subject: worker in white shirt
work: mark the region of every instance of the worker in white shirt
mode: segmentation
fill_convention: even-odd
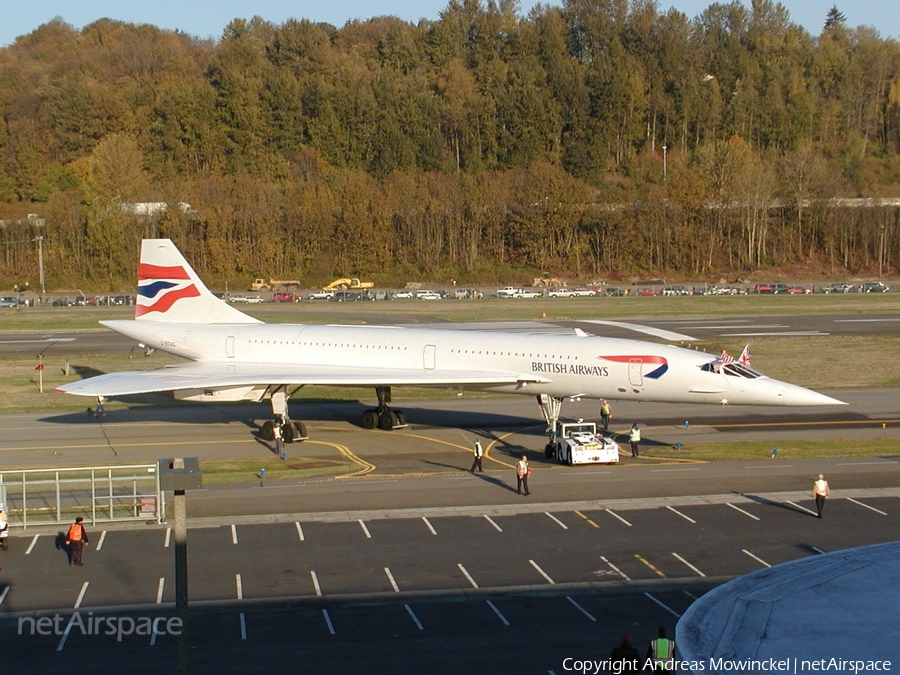
[[[824,507],[826,499],[830,496],[830,488],[828,483],[824,478],[823,474],[819,474],[818,478],[813,485],[813,495],[815,500],[818,518],[823,518]]]

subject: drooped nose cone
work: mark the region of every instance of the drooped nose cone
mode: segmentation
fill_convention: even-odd
[[[847,405],[847,403],[812,390],[788,383],[773,380],[772,384],[775,385],[774,391],[778,402],[777,405],[790,406]]]

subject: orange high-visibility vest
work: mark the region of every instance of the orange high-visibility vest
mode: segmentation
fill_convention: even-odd
[[[70,526],[67,537],[71,541],[78,541],[82,540],[83,530],[83,526],[79,524],[74,524]]]

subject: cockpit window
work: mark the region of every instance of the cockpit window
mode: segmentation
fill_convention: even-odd
[[[747,379],[755,379],[761,377],[763,374],[751,368],[751,367],[734,362],[724,365],[718,360],[704,364],[700,369],[707,372],[722,373],[726,375],[740,377]]]

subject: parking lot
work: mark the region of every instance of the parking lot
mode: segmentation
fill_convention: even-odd
[[[532,513],[504,513],[504,508],[473,509],[466,515],[443,515],[433,509],[422,518],[386,512],[380,517],[360,517],[362,512],[348,512],[337,521],[310,514],[285,522],[228,523],[189,530],[190,599],[196,614],[190,635],[197,654],[218,654],[224,642],[237,655],[287,663],[300,652],[312,663],[346,670],[365,661],[367,649],[378,648],[384,666],[371,672],[398,672],[420,660],[451,660],[454,666],[441,672],[464,672],[458,653],[466,643],[500,645],[479,656],[477,664],[492,671],[557,672],[568,647],[597,644],[601,658],[624,630],[647,642],[656,624],[671,625],[697,595],[724,580],[782,562],[850,546],[889,541],[900,526],[897,489],[847,491],[829,501],[825,520],[814,519],[812,500],[804,493],[740,496],[703,504],[689,498],[629,500],[603,508],[577,508],[558,502]],[[131,529],[92,530],[83,568],[70,568],[56,531],[17,535],[2,559],[3,577],[16,581],[4,587],[0,601],[7,639],[21,617],[36,611],[107,615],[171,616],[174,597],[172,532],[167,526],[139,526]],[[117,636],[84,635],[70,630],[68,635],[23,635],[15,645],[41,662],[62,652],[80,659],[103,646],[104,659],[132,658],[132,651],[151,661],[172,635],[125,635],[128,655],[118,647]],[[434,647],[449,632],[456,647]],[[516,637],[528,636],[524,655],[516,649]]]

